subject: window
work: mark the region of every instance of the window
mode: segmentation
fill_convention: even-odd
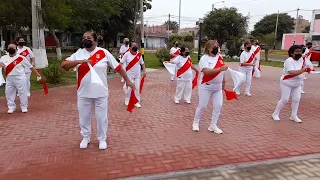
[[[314,35],[316,36],[312,36],[312,41],[320,41],[320,35]]]
[[[315,19],[320,19],[320,14],[316,14],[315,17]]]

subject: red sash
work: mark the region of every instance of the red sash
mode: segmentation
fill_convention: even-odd
[[[78,90],[81,84],[81,82],[84,77],[90,70],[89,65],[87,63],[81,64],[78,69]],[[98,62],[106,57],[106,55],[103,50],[99,50],[91,56],[88,60],[89,60],[93,61],[91,63],[92,67],[94,67],[94,65],[98,63]]]
[[[202,80],[202,84],[206,83],[212,80],[220,74],[220,72],[217,72],[216,74],[205,76],[207,75],[204,75]],[[220,56],[219,56],[218,60],[214,68],[214,69],[222,67],[224,65],[224,61],[222,57]]]
[[[130,52],[130,48],[129,48],[122,54],[120,54],[119,58],[122,58],[124,54],[126,54],[129,50]]]
[[[180,49],[176,50],[176,52],[172,55],[170,56],[170,60],[174,59],[176,56],[180,54]]]
[[[192,64],[192,62],[190,58],[191,57],[189,57],[182,67],[177,71],[177,77],[179,77],[184,73],[191,68]]]
[[[128,71],[138,63],[141,57],[141,54],[138,52],[134,58],[126,67],[126,71]]]
[[[289,75],[285,75],[287,76],[284,76],[283,80],[286,80],[294,77],[296,76]],[[301,69],[305,66],[305,58],[303,58],[303,63]]]
[[[25,57],[29,55],[29,53],[28,49],[26,49],[19,54]]]
[[[195,76],[192,82],[192,89],[194,89],[197,85],[198,84],[198,80],[199,72],[197,71]]]
[[[248,60],[247,59],[246,63],[252,63],[255,57],[255,54],[253,52],[252,54]]]
[[[310,51],[304,56],[307,57],[311,56],[312,52]]]
[[[5,69],[6,71],[5,72],[7,77],[10,73],[15,67],[17,65],[23,61],[23,58],[19,56],[19,57],[10,63]]]

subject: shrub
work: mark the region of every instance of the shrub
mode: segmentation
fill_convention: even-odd
[[[193,36],[189,35],[185,36],[184,37],[184,41],[189,42],[193,42],[194,40]]]
[[[165,61],[169,61],[170,59],[170,54],[169,50],[165,48],[160,48],[162,49],[158,49],[156,53],[156,57],[157,57],[161,65],[162,66],[163,66],[163,62]]]
[[[41,72],[44,76],[47,82],[53,84],[58,84],[62,83],[64,77],[66,73],[65,70],[64,70],[60,67],[60,63],[53,63],[48,66],[48,67],[41,70]]]
[[[240,38],[234,37],[227,41],[227,46],[226,44],[227,51],[227,55],[232,58],[232,57],[237,56],[239,56],[241,44],[241,42]]]
[[[192,42],[188,42],[184,41],[180,43],[180,47],[184,47],[188,48],[190,52],[193,52],[194,48],[194,43]]]

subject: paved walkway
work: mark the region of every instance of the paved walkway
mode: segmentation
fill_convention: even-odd
[[[199,133],[193,132],[191,126],[197,102],[197,91],[194,89],[191,105],[184,104],[174,105],[173,98],[176,83],[171,81],[168,73],[164,70],[153,72],[148,74],[142,96],[142,108],[134,110],[132,114],[126,112],[121,84],[119,78],[108,80],[110,92],[109,103],[109,116],[108,149],[104,151],[98,150],[98,142],[95,138],[96,124],[93,120],[93,129],[92,142],[86,150],[79,150],[80,139],[78,117],[76,102],[76,86],[51,89],[48,96],[44,96],[41,91],[33,92],[30,101],[29,114],[24,114],[17,112],[11,115],[6,114],[6,100],[0,97],[0,179],[108,179],[200,168],[278,158],[317,153],[320,152],[319,116],[320,100],[319,92],[320,86],[317,75],[308,76],[305,89],[306,93],[303,97],[300,105],[299,116],[305,122],[297,124],[289,120],[290,106],[286,106],[282,112],[280,122],[272,121],[270,116],[280,96],[279,77],[281,72],[280,68],[263,67],[263,78],[253,80],[252,97],[240,96],[239,101],[225,101],[219,124],[225,134],[217,135],[207,131],[211,115],[212,105],[205,111]]]

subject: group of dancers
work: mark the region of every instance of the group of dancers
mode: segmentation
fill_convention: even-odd
[[[81,150],[87,148],[90,141],[91,131],[92,107],[94,104],[95,118],[97,121],[97,138],[99,142],[99,149],[103,150],[107,148],[108,113],[108,102],[107,67],[109,66],[122,76],[124,84],[123,89],[125,93],[125,105],[129,107],[141,107],[140,101],[141,85],[146,74],[146,70],[142,56],[138,49],[138,45],[134,42],[129,45],[129,39],[124,39],[124,44],[120,49],[119,63],[108,50],[97,46],[97,36],[95,32],[88,31],[83,34],[82,47],[61,63],[61,67],[67,71],[74,69],[77,73],[77,103],[82,140],[80,143]],[[238,72],[231,70],[224,62],[223,58],[220,53],[220,46],[216,40],[208,40],[205,45],[204,55],[201,57],[198,68],[193,65],[188,48],[180,47],[177,42],[174,48],[170,51],[171,55],[170,61],[163,64],[174,64],[174,73],[172,73],[171,79],[177,79],[177,84],[174,102],[178,105],[184,93],[184,99],[187,104],[191,104],[192,89],[198,85],[198,89],[199,103],[196,109],[192,126],[193,131],[200,131],[200,121],[203,111],[207,106],[210,99],[212,99],[213,107],[212,119],[208,130],[221,135],[223,131],[217,126],[217,124],[223,104],[223,92],[229,93],[225,88],[225,72],[236,72],[242,77],[241,81],[246,83],[245,95],[250,96],[251,79],[260,71],[260,48],[257,40],[252,47],[250,42],[245,42],[245,51],[241,53]],[[4,68],[7,76],[6,83],[6,97],[8,104],[8,113],[12,113],[15,109],[14,99],[17,88],[20,99],[22,112],[26,112],[29,88],[29,75],[28,73],[30,69],[41,79],[40,75],[34,67],[34,56],[29,48],[24,47],[24,40],[17,38],[18,48],[16,44],[9,44],[8,49],[9,54],[1,57],[0,66]],[[288,50],[289,57],[284,64],[283,74],[280,80],[280,84],[282,95],[272,116],[273,120],[280,120],[279,116],[281,108],[286,104],[290,96],[292,96],[292,114],[291,119],[296,122],[302,122],[297,116],[304,71],[309,73],[313,70],[312,64],[308,62],[307,58],[302,55],[302,47],[295,45]],[[239,85],[235,85],[234,90],[234,94],[240,95]],[[194,78],[192,70],[196,73]],[[22,53],[20,49],[25,49]]]

